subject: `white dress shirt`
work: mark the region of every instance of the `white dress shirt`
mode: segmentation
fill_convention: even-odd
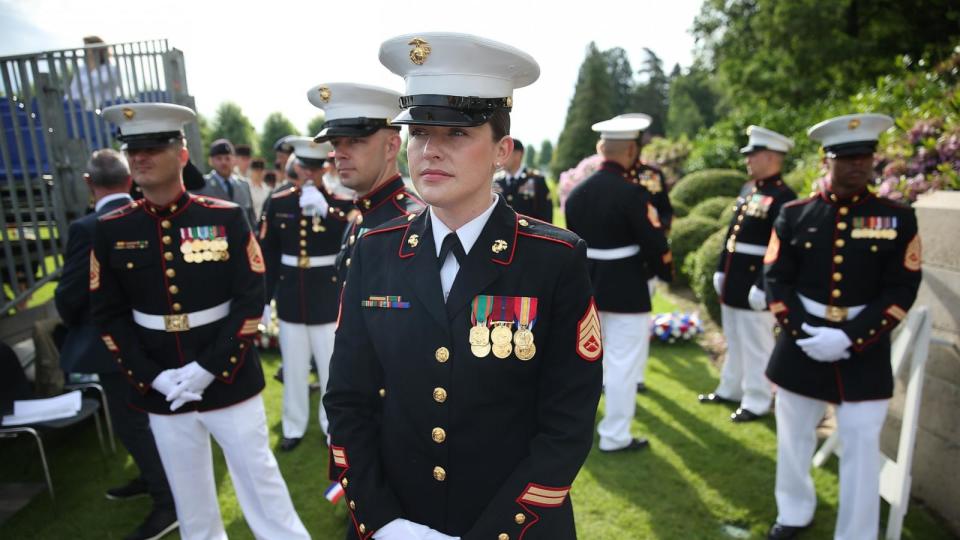
[[[99,212],[106,204],[112,201],[119,199],[124,199],[130,202],[132,199],[130,195],[126,193],[114,193],[105,196],[98,200],[95,205],[95,212]]]
[[[477,240],[496,205],[498,196],[494,196],[492,203],[484,212],[455,231],[451,231],[436,215],[432,206],[429,210],[436,253],[436,257],[439,257],[443,240],[448,233],[456,232],[465,253],[469,254],[470,250]],[[446,301],[460,267],[455,257],[451,251],[443,263],[440,270],[440,276],[444,301]]]

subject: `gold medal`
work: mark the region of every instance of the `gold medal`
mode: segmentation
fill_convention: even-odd
[[[492,347],[493,354],[500,359],[505,359],[511,355],[512,351],[512,346],[509,341],[505,343],[495,343]]]
[[[209,242],[206,240],[195,240],[195,245],[193,246],[193,250],[202,252],[207,250],[209,247]]]
[[[497,323],[491,333],[491,339],[494,345],[509,345],[512,340],[512,333],[508,324]],[[494,351],[496,355],[496,349]]]
[[[213,252],[209,251],[203,251],[201,255],[202,260],[208,262],[213,260]]]
[[[226,251],[227,247],[226,241],[222,239],[218,239],[213,242],[212,248],[214,251],[221,252]]]
[[[519,360],[523,361],[527,361],[533,358],[536,353],[536,346],[531,342],[529,346],[522,346],[518,345],[515,350],[516,355]]]
[[[490,341],[490,332],[488,327],[478,322],[475,326],[471,327],[469,335],[469,342],[471,346],[480,347],[489,345]]]
[[[180,249],[181,253],[186,254],[190,253],[192,250],[192,242],[186,240],[181,243]]]
[[[221,259],[222,261],[226,261],[229,260],[230,256],[228,251],[224,251],[222,254]]]
[[[188,263],[192,263],[193,261],[193,253],[191,252],[187,252],[183,254],[183,260]]]
[[[534,344],[534,337],[532,331],[525,327],[521,327],[514,333],[513,340],[518,349],[522,347],[528,347]]]
[[[474,355],[479,358],[487,357],[491,351],[491,346],[488,344],[484,346],[471,346],[471,350]]]

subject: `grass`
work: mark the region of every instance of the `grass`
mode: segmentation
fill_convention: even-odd
[[[592,452],[571,490],[580,539],[699,539],[761,538],[777,514],[773,494],[776,439],[773,417],[741,426],[728,421],[729,408],[698,405],[695,395],[715,388],[718,374],[706,355],[696,344],[653,345],[647,375],[648,393],[639,396],[633,432],[651,439],[650,451],[627,455],[608,455]],[[148,499],[117,503],[103,499],[102,491],[136,475],[136,468],[123,450],[101,459],[92,427],[79,428],[47,440],[57,498],[56,509],[44,494],[0,527],[0,539],[119,539],[137,525],[150,508]],[[291,453],[276,454],[300,516],[315,539],[343,539],[347,512],[342,502],[333,508],[322,496],[326,486],[326,455],[315,420],[302,445]],[[813,471],[820,500],[813,529],[802,537],[808,539],[831,538],[837,510],[837,461],[832,459],[827,467]],[[43,477],[34,450],[25,440],[0,444],[0,477],[5,481],[38,481]],[[220,451],[214,451],[221,509],[227,531],[232,540],[253,538],[238,506]],[[915,501],[906,517],[903,539],[952,539],[941,522]],[[281,386],[270,378],[279,363],[276,353],[263,355],[268,384],[264,394],[273,445],[280,439]],[[654,311],[672,311],[676,306],[658,296]],[[312,410],[316,409],[318,395],[312,396]]]

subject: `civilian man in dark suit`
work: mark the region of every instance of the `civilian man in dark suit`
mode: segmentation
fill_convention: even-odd
[[[209,164],[214,169],[205,176],[205,186],[201,189],[192,191],[198,195],[204,195],[217,198],[235,203],[243,209],[248,220],[248,224],[252,230],[256,222],[249,185],[234,174],[235,150],[231,142],[226,139],[218,139],[212,143],[209,152]]]
[[[126,161],[121,154],[111,149],[95,151],[88,164],[85,179],[95,199],[95,211],[73,222],[70,227],[64,269],[55,293],[56,306],[68,330],[60,355],[61,367],[65,373],[96,373],[106,394],[115,431],[141,471],[141,476],[125,485],[107,490],[106,498],[117,500],[128,499],[149,494],[154,499],[154,508],[142,525],[125,539],[138,540],[158,538],[177,528],[178,524],[172,497],[146,414],[140,410],[130,407],[129,386],[92,323],[90,307],[89,288],[90,251],[93,246],[93,236],[98,217],[130,203],[131,176]]]

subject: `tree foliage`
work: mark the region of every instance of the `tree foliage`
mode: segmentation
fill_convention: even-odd
[[[227,139],[235,145],[240,144],[248,144],[256,149],[256,132],[250,120],[244,115],[240,106],[230,101],[221,104],[218,108],[210,131],[212,140],[223,138]]]
[[[273,112],[265,120],[260,139],[260,144],[261,154],[268,164],[272,164],[276,158],[273,146],[277,140],[288,135],[298,135],[300,134],[291,121],[279,112]]]

